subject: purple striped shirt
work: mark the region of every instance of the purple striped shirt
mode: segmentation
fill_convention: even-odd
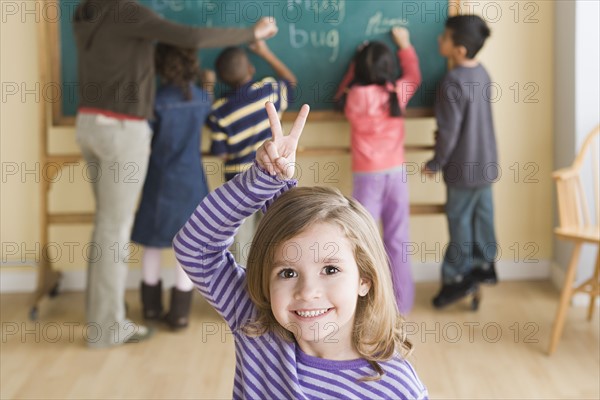
[[[254,164],[248,171],[240,174],[204,198],[186,224],[174,238],[174,248],[178,260],[204,297],[223,317],[233,332],[236,350],[236,365],[233,394],[233,399],[414,399],[427,398],[427,391],[410,364],[399,356],[379,363],[385,373],[380,380],[364,382],[357,379],[376,373],[365,359],[341,361],[322,359],[305,354],[296,343],[287,342],[272,332],[258,337],[248,337],[240,329],[256,312],[245,287],[245,269],[236,263],[228,248],[233,242],[234,233],[244,219],[260,209],[268,207],[278,196],[296,185],[294,180],[284,181],[269,175]]]

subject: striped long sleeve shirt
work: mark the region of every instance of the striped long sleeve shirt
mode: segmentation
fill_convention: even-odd
[[[236,359],[233,394],[234,399],[404,399],[427,398],[427,391],[408,362],[397,356],[388,361],[379,363],[385,373],[380,380],[363,382],[358,378],[376,374],[371,365],[364,359],[342,361],[317,358],[304,353],[295,342],[288,342],[272,332],[258,337],[247,337],[240,328],[256,315],[255,307],[251,301],[245,285],[245,268],[237,264],[227,247],[232,244],[234,233],[244,219],[259,209],[268,207],[278,196],[296,185],[294,180],[284,181],[269,175],[254,164],[251,168],[237,176],[204,198],[188,221],[174,239],[174,248],[178,260],[201,293],[220,314],[229,326],[235,339]]]
[[[226,157],[224,164],[224,175],[226,182],[237,174],[251,166],[256,154],[256,150],[267,140],[271,138],[271,134],[268,117],[264,105],[266,101],[272,102],[280,116],[288,107],[288,101],[293,94],[289,82],[268,77],[258,81],[252,81],[227,94],[226,96],[215,101],[206,123],[210,131],[211,141],[211,154]]]

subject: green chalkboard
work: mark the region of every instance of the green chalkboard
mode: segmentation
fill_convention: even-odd
[[[390,27],[399,25],[407,27],[411,34],[411,40],[419,56],[423,82],[421,87],[409,104],[409,108],[421,115],[431,109],[435,94],[435,86],[447,69],[446,60],[439,55],[437,49],[437,36],[442,33],[445,20],[452,9],[449,0],[429,0],[423,1],[401,0],[144,0],[140,2],[170,20],[197,26],[251,26],[262,16],[275,16],[279,29],[278,35],[268,41],[269,46],[296,74],[299,82],[292,111],[304,103],[311,104],[312,110],[321,111],[333,110],[332,97],[358,45],[366,40],[382,40],[394,49],[389,33]],[[60,54],[56,58],[60,64],[60,80],[63,86],[62,116],[75,116],[77,100],[76,90],[77,84],[76,51],[70,20],[78,0],[60,0],[61,16],[58,32],[60,46],[55,46]],[[199,54],[203,68],[214,69],[214,62],[221,49],[201,49]],[[272,69],[262,60],[252,53],[251,58],[257,69],[257,78],[273,74]]]

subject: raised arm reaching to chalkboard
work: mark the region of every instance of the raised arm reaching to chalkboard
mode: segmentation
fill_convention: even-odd
[[[274,70],[278,77],[287,81],[293,86],[297,84],[297,79],[293,72],[278,58],[276,54],[272,52],[264,40],[259,40],[255,42],[250,44],[249,47],[252,51],[265,60]]]
[[[408,313],[412,308],[414,297],[414,288],[409,257],[405,253],[401,243],[409,242],[408,231],[409,204],[406,172],[404,168],[404,122],[402,115],[409,100],[416,91],[421,81],[421,77],[417,55],[409,40],[409,32],[404,28],[394,28],[391,32],[392,38],[399,48],[397,55],[404,74],[398,78],[393,52],[383,42],[370,42],[359,49],[338,91],[338,96],[345,99],[344,112],[351,125],[352,168],[354,176],[353,197],[367,208],[376,221],[382,220],[384,229],[384,242],[388,253],[398,308],[403,313]]]
[[[129,0],[106,1],[102,0],[86,0],[75,11],[73,26],[78,52],[79,107],[100,109],[145,119],[152,119],[153,113],[155,72],[154,67],[154,46],[157,41],[175,46],[192,48],[219,47],[247,43],[272,37],[277,33],[277,25],[273,18],[262,18],[251,28],[204,28],[185,25],[166,20],[149,8],[135,1]],[[102,88],[92,93],[83,89],[102,83]]]

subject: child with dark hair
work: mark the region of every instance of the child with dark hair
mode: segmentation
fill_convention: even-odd
[[[442,287],[433,300],[433,305],[437,308],[445,306],[477,290],[479,283],[495,284],[497,280],[495,265],[497,246],[494,230],[491,184],[498,178],[497,153],[490,100],[485,88],[490,88],[491,80],[485,68],[474,58],[490,35],[490,31],[483,19],[475,15],[460,15],[447,19],[444,33],[439,39],[439,53],[449,59],[454,67],[446,74],[439,87],[435,110],[438,128],[434,158],[427,162],[424,173],[431,174],[441,170],[447,187],[446,211],[450,240],[442,265]]]
[[[241,47],[229,47],[222,51],[215,62],[215,66],[217,73],[218,79],[234,90],[247,82],[250,72],[253,76],[254,70],[252,65],[251,65],[245,50]]]
[[[255,80],[255,69],[247,55],[246,50],[240,47],[228,47],[218,57],[215,64],[218,78],[232,89],[223,97],[215,101],[207,121],[207,125],[211,132],[211,153],[221,157],[224,162],[224,177],[226,182],[252,165],[257,150],[270,136],[268,116],[263,106],[266,101],[271,101],[280,115],[288,108],[288,101],[292,96],[293,87],[296,83],[296,78],[292,71],[270,50],[265,41],[257,41],[249,45],[250,49],[268,63],[279,78],[265,77],[260,80]],[[231,252],[242,262],[244,254],[252,240],[257,225],[262,214],[258,212],[248,217],[239,228]]]
[[[338,91],[337,99],[345,92],[345,114],[351,125],[351,139],[353,182],[353,195],[371,214],[376,221],[381,221],[383,226],[383,238],[390,262],[397,305],[401,313],[408,313],[412,308],[414,300],[414,285],[409,257],[405,252],[405,244],[409,239],[409,203],[406,171],[404,167],[404,121],[402,114],[408,102],[421,82],[418,57],[410,42],[408,30],[404,28],[392,28],[391,35],[398,48],[397,56],[404,74],[399,78],[393,54],[385,44],[378,42],[371,42],[361,48],[356,55]]]
[[[187,49],[160,43],[156,46],[155,61],[161,84],[157,92],[154,113],[152,148],[148,170],[142,193],[142,199],[136,215],[131,240],[144,246],[142,254],[142,269],[141,296],[144,319],[149,320],[163,319],[173,328],[183,328],[187,326],[191,306],[193,284],[177,263],[175,270],[175,285],[171,291],[170,310],[163,316],[161,269],[161,249],[172,248],[172,239],[193,212],[198,202],[209,193],[203,169],[200,148],[201,131],[210,110],[212,95],[195,84],[200,76],[199,62],[196,49]],[[214,73],[208,71],[204,73],[205,88],[214,84]]]

